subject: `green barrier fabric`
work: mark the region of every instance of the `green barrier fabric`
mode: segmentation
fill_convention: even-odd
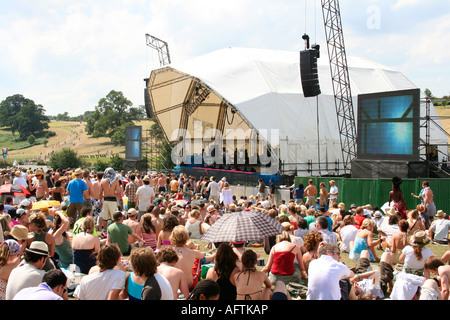
[[[313,179],[313,183],[319,191],[319,183],[323,181],[328,191],[330,188],[329,180],[334,180],[339,191],[338,199],[338,203],[341,202],[345,203],[348,209],[351,203],[359,206],[369,204],[380,207],[389,201],[389,192],[392,191],[392,179],[359,179],[336,177],[296,177],[295,182],[296,188],[301,182],[306,189],[309,179]],[[418,195],[422,188],[423,181],[429,181],[431,190],[432,189],[437,210],[442,210],[448,214],[450,211],[450,197],[447,196],[450,189],[450,179],[435,179],[431,178],[427,179],[421,178],[419,179],[402,179],[401,188],[403,192],[406,204],[408,209],[414,209],[421,201],[412,197],[411,193]]]

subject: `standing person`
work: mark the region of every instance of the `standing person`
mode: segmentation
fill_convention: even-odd
[[[92,207],[92,200],[91,200],[94,194],[93,188],[92,186],[93,184],[91,180],[90,179],[90,173],[88,169],[84,169],[86,170],[83,170],[83,181],[85,182],[88,189],[89,198],[85,198],[85,206]]]
[[[434,196],[429,184],[429,181],[424,181],[422,184],[422,189],[418,196],[417,196],[413,193],[411,193],[412,196],[416,198],[421,200],[421,202],[425,207],[425,212],[428,217],[427,221],[426,222],[426,228],[428,229],[430,223],[433,221],[436,214],[436,207],[434,201]]]
[[[131,247],[129,243],[129,235],[137,242],[143,241],[141,237],[135,233],[134,234],[133,230],[128,226],[123,223],[124,218],[121,211],[116,211],[113,215],[114,222],[107,229],[107,242],[108,244],[112,243],[116,243],[120,249],[120,252],[125,256],[129,255],[131,251]]]
[[[308,181],[308,186],[305,188],[304,193],[306,197],[306,204],[310,206],[311,207],[315,207],[316,203],[316,196],[318,193],[316,186],[313,185],[313,181],[314,180],[310,179]]]
[[[21,290],[14,296],[13,300],[68,300],[68,279],[64,272],[58,269],[54,269],[56,270],[51,270],[45,273],[42,279],[42,283],[35,287],[31,287],[25,288]]]
[[[266,186],[262,179],[260,177],[258,180],[258,191],[257,195],[259,200],[264,200],[265,196],[265,190]]]
[[[40,169],[36,169],[35,174],[36,181],[34,182],[34,186],[36,190],[36,201],[44,200],[48,198],[49,193],[49,189],[46,181],[44,177],[44,172]]]
[[[101,231],[101,226],[103,225],[102,218],[102,206],[100,203],[100,187],[101,181],[103,177],[103,172],[97,172],[95,175],[95,179],[92,184],[93,195],[92,196],[92,214],[96,221],[96,227],[97,225]]]
[[[138,219],[139,221],[143,214],[147,213],[147,210],[151,204],[152,204],[156,197],[153,188],[148,184],[150,184],[150,180],[149,176],[145,176],[143,179],[143,185],[138,188],[136,192],[136,196],[135,199],[137,207],[139,212]]]
[[[407,209],[403,193],[400,187],[402,180],[400,177],[393,177],[392,180],[392,191],[390,191],[389,196],[389,201],[388,203],[390,207],[392,201],[392,205],[399,214],[402,220],[403,219],[407,219],[406,209],[407,211]]]
[[[86,183],[82,179],[83,170],[81,168],[77,168],[74,173],[75,179],[71,180],[68,184],[66,193],[69,194],[69,206],[67,210],[67,215],[69,218],[71,227],[77,219],[77,212],[80,212],[84,205],[84,199],[90,198],[88,189]],[[36,196],[39,197],[37,192]]]
[[[128,198],[128,209],[136,208],[136,202],[135,198],[137,189],[139,188],[139,184],[135,181],[136,177],[133,173],[129,177],[130,181],[125,187],[124,193]]]
[[[332,181],[329,181],[330,185],[330,190],[328,194],[329,196],[329,207],[331,207],[333,203],[336,203],[337,201],[338,196],[339,192],[338,188],[336,185],[334,180],[330,180]]]
[[[269,199],[272,205],[276,203],[275,199],[276,193],[276,187],[274,182],[273,179],[270,179],[269,182]]]
[[[105,244],[100,249],[98,255],[98,262],[99,270],[83,277],[80,283],[76,288],[74,294],[79,300],[119,300],[120,292],[125,288],[126,278],[127,277],[125,272],[119,269],[115,268],[120,263],[122,255],[117,244]]]
[[[22,172],[18,170],[18,171],[15,172],[15,177],[13,180],[13,185],[17,185],[22,187],[25,189],[27,189],[28,185],[26,179],[22,176]],[[14,204],[18,204],[26,197],[23,195],[18,195],[14,196]]]
[[[24,288],[38,286],[42,281],[45,271],[42,270],[49,255],[49,253],[47,244],[41,241],[35,241],[24,251],[24,259],[25,263],[18,266],[11,271],[6,289],[6,300],[12,300],[19,291]]]
[[[337,246],[330,244],[325,244],[319,248],[319,253],[320,257],[311,261],[308,270],[308,283],[307,300],[340,300],[342,296],[341,289],[341,280],[347,281],[345,280],[351,278],[355,275],[347,266],[340,262],[340,252]]]
[[[219,190],[220,186],[219,185],[216,181],[216,177],[212,176],[211,179],[211,180],[206,189],[208,192],[209,190],[209,201],[213,200],[217,205],[219,202]]]
[[[327,206],[328,204],[327,202],[328,192],[325,186],[325,184],[326,183],[322,182],[319,184],[320,192],[319,205],[322,206]]]
[[[165,194],[167,190],[166,191],[167,183],[167,178],[162,172],[159,176],[158,181],[157,179],[158,193],[161,194],[161,193]]]
[[[300,183],[297,188],[296,187],[293,191],[293,198],[296,204],[303,204],[304,190],[304,185],[301,183]]]
[[[103,216],[103,220],[102,222],[103,226],[103,230],[106,231],[108,227],[108,222],[113,219],[113,214],[118,208],[118,198],[120,191],[119,180],[117,174],[114,169],[109,167],[104,171],[102,179],[100,183],[99,199],[102,206]]]

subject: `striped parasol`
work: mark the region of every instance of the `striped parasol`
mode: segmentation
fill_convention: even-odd
[[[243,211],[227,214],[223,216],[214,223],[203,236],[201,240],[209,242],[235,242],[255,240],[262,240],[268,237],[282,233],[283,229],[282,225],[267,215],[257,211],[251,210],[249,211]]]

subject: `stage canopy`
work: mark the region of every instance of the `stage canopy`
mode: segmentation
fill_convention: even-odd
[[[342,163],[342,154],[328,58],[324,51],[318,61],[319,82],[322,93],[318,97],[304,98],[302,90],[299,62],[299,52],[230,47],[212,52],[178,64],[174,64],[153,70],[150,75],[147,86],[151,110],[147,110],[160,124],[169,142],[176,144],[179,139],[173,132],[180,128],[186,129],[192,137],[201,135],[208,129],[217,129],[224,134],[225,141],[227,129],[252,129],[259,133],[264,132],[269,133],[268,142],[272,149],[279,151],[280,168],[286,174],[294,174],[306,176],[319,174],[317,164],[312,172],[308,172],[308,162],[321,163],[320,171],[322,175],[337,174],[335,161]],[[355,123],[357,118],[357,96],[360,94],[413,89],[417,88],[406,76],[397,70],[363,58],[348,56],[348,62],[355,117]],[[430,144],[447,144],[447,134],[436,127],[430,127]],[[194,121],[201,124],[201,132],[194,132]],[[425,101],[421,101],[421,117],[425,117]],[[420,136],[425,141],[425,129],[421,127]],[[430,116],[437,116],[435,109],[431,105]],[[273,139],[276,131],[279,135],[278,143]],[[245,142],[244,147],[249,149],[249,143]],[[446,155],[446,147],[441,147]]]

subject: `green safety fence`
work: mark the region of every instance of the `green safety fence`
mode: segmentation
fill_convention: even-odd
[[[301,183],[306,187],[310,178],[319,191],[319,183],[324,182],[327,189],[329,192],[330,186],[329,180],[334,180],[339,191],[338,198],[338,202],[342,202],[346,204],[346,208],[349,208],[350,204],[355,204],[358,206],[369,204],[380,207],[389,201],[389,192],[392,191],[392,180],[383,178],[378,179],[360,178],[325,177],[295,177],[295,185],[297,187]],[[411,196],[411,193],[418,195],[422,188],[423,181],[429,181],[431,189],[432,189],[437,210],[442,210],[447,213],[450,213],[450,198],[448,195],[450,188],[450,179],[419,178],[415,179],[402,179],[401,188],[403,192],[407,208],[411,209],[415,208],[421,201]]]

